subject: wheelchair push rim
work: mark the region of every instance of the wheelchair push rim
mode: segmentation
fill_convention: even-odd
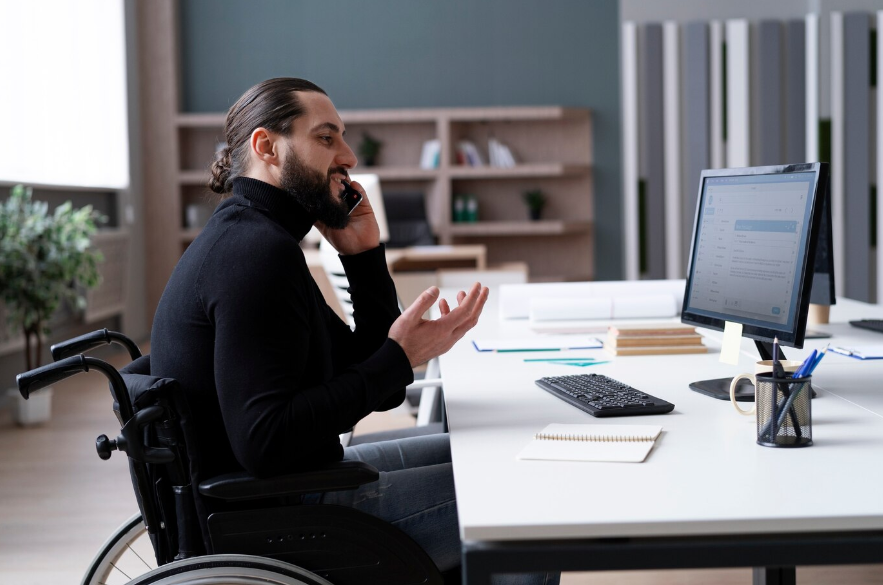
[[[156,564],[143,521],[142,514],[136,513],[117,528],[111,536],[107,539],[91,562],[80,585],[109,585],[114,582],[126,583],[139,575],[156,568]],[[142,546],[138,546],[139,541]]]
[[[332,585],[330,582],[310,572],[279,560],[249,555],[210,555],[173,562],[158,568],[130,582],[129,585]]]

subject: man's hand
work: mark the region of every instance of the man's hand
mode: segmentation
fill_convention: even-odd
[[[409,360],[412,368],[446,352],[468,331],[476,325],[490,291],[476,282],[467,293],[461,290],[457,296],[459,306],[452,311],[444,298],[439,301],[441,316],[438,320],[426,320],[421,317],[438,300],[439,292],[438,287],[431,287],[425,291],[402,314],[391,326],[389,336],[402,347]]]
[[[353,181],[349,184],[362,194],[362,200],[349,216],[349,223],[345,229],[331,229],[317,221],[316,226],[319,231],[338,252],[343,255],[354,255],[375,248],[379,245],[379,228],[370,202],[364,189],[358,182]]]

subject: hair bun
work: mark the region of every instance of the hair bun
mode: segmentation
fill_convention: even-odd
[[[231,168],[231,150],[229,146],[220,150],[211,166],[211,176],[208,186],[214,192],[220,194],[224,194],[230,191],[227,184],[230,180]]]

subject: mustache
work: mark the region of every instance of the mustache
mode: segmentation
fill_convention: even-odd
[[[337,167],[329,170],[328,173],[328,178],[335,174],[339,174],[344,176],[345,180],[349,181],[350,179],[346,168],[342,167]]]

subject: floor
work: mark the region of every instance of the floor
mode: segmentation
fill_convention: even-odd
[[[52,421],[46,425],[21,429],[13,424],[9,409],[0,409],[0,585],[66,585],[78,583],[93,555],[113,529],[137,510],[123,456],[115,453],[108,462],[100,460],[94,450],[95,437],[103,433],[110,435],[119,429],[111,412],[109,394],[104,378],[100,374],[93,372],[76,376],[55,386]],[[601,585],[614,584],[653,585],[687,585],[713,583],[723,585],[748,585],[751,581],[750,569],[706,571],[613,572],[598,574],[573,573],[562,576],[563,585]],[[819,567],[797,570],[800,584],[883,585],[883,566],[856,566],[852,567]],[[357,427],[356,434],[413,425],[413,419],[405,413],[393,411],[370,416]],[[121,366],[127,361],[122,354],[112,354],[106,359]]]

